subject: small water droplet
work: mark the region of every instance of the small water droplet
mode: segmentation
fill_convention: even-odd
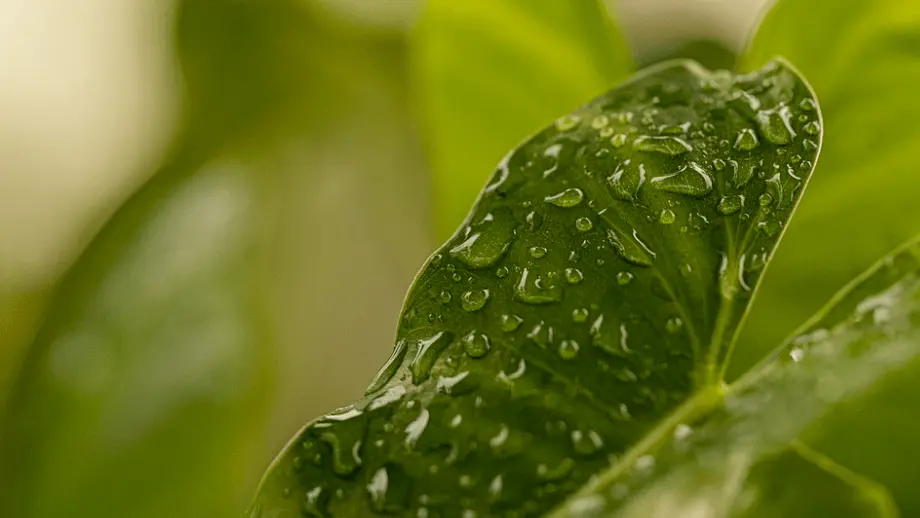
[[[772,196],[768,193],[763,193],[765,194],[761,194],[758,200],[761,207],[767,207],[772,204],[774,200]]]
[[[581,271],[575,268],[566,268],[564,274],[565,272],[565,278],[568,283],[573,285],[578,284],[584,279],[583,275]]]
[[[327,509],[329,496],[322,486],[317,486],[306,493],[306,499],[304,502],[302,510],[306,516],[316,518],[327,518]]]
[[[764,232],[768,237],[774,237],[778,234],[782,227],[780,223],[774,220],[770,220],[768,221],[762,221],[758,224],[758,228]]]
[[[562,285],[548,275],[541,275],[526,268],[522,270],[521,277],[515,289],[514,297],[518,300],[530,304],[546,304],[556,302],[561,300],[563,292]]]
[[[523,321],[522,317],[512,314],[503,314],[501,317],[501,327],[504,332],[512,332],[518,329]]]
[[[503,478],[501,474],[499,474],[492,479],[489,486],[489,496],[490,500],[494,502],[500,500],[502,495],[503,485]]]
[[[717,158],[713,160],[713,166],[715,170],[719,171],[724,170],[726,164],[724,160],[720,158]]]
[[[461,303],[464,310],[470,312],[474,312],[483,308],[490,296],[489,289],[478,289],[465,292],[461,297]]]
[[[560,357],[564,360],[568,360],[572,359],[576,357],[579,351],[579,346],[577,342],[573,340],[563,340],[560,344],[558,349],[558,353]]]
[[[740,131],[735,141],[734,146],[737,150],[749,151],[755,149],[759,144],[758,138],[752,129],[746,128]]]
[[[810,139],[804,139],[802,145],[803,143],[803,149],[808,152],[812,152],[816,151],[818,147],[816,142]],[[803,168],[805,163],[803,162]],[[810,168],[810,161],[809,166]]]
[[[448,304],[451,300],[452,298],[451,293],[445,290],[440,293],[439,296],[440,301],[444,304]]]
[[[607,138],[611,137],[614,133],[615,131],[613,127],[607,126],[608,127],[601,128],[599,132],[599,136],[602,138]]]
[[[551,467],[541,463],[537,468],[537,475],[541,480],[548,481],[558,481],[567,477],[575,466],[575,463],[573,459],[566,457],[556,465]]]
[[[592,430],[585,432],[581,430],[573,430],[571,434],[571,438],[575,452],[580,455],[588,456],[596,453],[602,449],[604,445],[602,438],[596,431]]]
[[[487,335],[473,331],[463,337],[462,342],[466,354],[473,358],[481,358],[490,351],[490,341]]]
[[[543,219],[542,215],[541,215],[535,211],[532,211],[527,214],[525,218],[527,226],[530,231],[534,231],[538,229],[542,225]]]
[[[584,194],[582,190],[578,188],[569,188],[555,195],[546,197],[544,201],[560,208],[571,208],[580,204],[584,198]]]
[[[662,224],[669,225],[675,222],[676,218],[675,214],[672,210],[668,209],[663,209],[659,214],[659,222]]]
[[[386,501],[386,495],[388,484],[388,475],[385,468],[380,468],[373,476],[371,480],[367,485],[366,488],[370,496],[372,510],[383,513]]]
[[[631,272],[626,271],[622,271],[617,274],[617,281],[619,285],[624,286],[630,284],[634,276]]]
[[[627,140],[627,135],[622,133],[617,133],[612,136],[610,142],[615,148],[619,148],[626,144]]]
[[[590,231],[593,227],[593,223],[591,219],[587,217],[580,217],[575,220],[575,224],[577,229],[582,232],[586,232]]]
[[[692,435],[693,431],[691,427],[685,424],[679,424],[674,431],[674,437],[676,441],[681,441],[687,438]]]
[[[787,106],[778,106],[777,108],[769,110],[763,110],[757,113],[757,122],[762,135],[771,143],[777,145],[785,145],[789,143],[795,135],[795,133],[790,124],[791,112]]]
[[[598,115],[592,119],[591,124],[592,129],[601,129],[608,126],[609,122],[609,118],[605,115]]]
[[[502,266],[497,269],[495,273],[498,278],[502,278],[506,277],[509,273],[509,269],[505,266]]]
[[[574,128],[581,122],[581,118],[578,115],[571,114],[558,118],[555,123],[555,127],[560,131],[568,131]]]
[[[671,136],[640,136],[633,143],[633,148],[640,151],[660,153],[670,156],[677,156],[693,150],[692,147],[685,141],[677,137]]]
[[[802,110],[807,111],[814,111],[816,108],[816,104],[814,100],[810,98],[805,98],[800,101],[799,106]]]
[[[633,230],[631,238],[624,235],[617,230],[611,229],[607,230],[608,240],[620,256],[628,262],[639,266],[648,267],[652,265],[656,254],[640,239],[636,230]]]
[[[803,129],[807,134],[812,135],[818,135],[820,132],[820,124],[816,121],[811,121],[804,125]]]
[[[542,321],[535,325],[527,335],[527,337],[539,346],[545,349],[554,342],[554,328],[545,324],[546,323]]]
[[[680,330],[683,326],[683,320],[679,317],[671,317],[666,323],[666,330],[670,333],[675,333]]]
[[[577,323],[582,323],[587,321],[589,314],[589,310],[585,308],[576,308],[572,313],[573,321]]]
[[[744,195],[728,195],[721,198],[717,206],[719,213],[726,216],[731,215],[739,211],[743,207],[744,201]]]
[[[406,436],[405,441],[406,446],[412,450],[427,427],[430,416],[428,409],[423,409],[417,417],[410,423],[406,426],[405,431]]]
[[[458,283],[462,281],[462,277],[459,273],[455,273],[452,275],[452,279],[454,282],[458,282]]]

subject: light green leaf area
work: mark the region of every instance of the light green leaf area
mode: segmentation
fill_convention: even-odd
[[[415,73],[433,180],[436,234],[439,240],[447,238],[462,221],[486,180],[488,172],[507,151],[544,126],[546,122],[566,113],[627,77],[633,67],[625,42],[600,0],[576,0],[561,2],[554,0],[470,1],[435,0],[427,2],[415,36]]]
[[[741,62],[744,69],[756,69],[777,54],[789,59],[808,79],[820,99],[825,121],[825,145],[816,177],[772,265],[770,278],[753,309],[744,337],[747,349],[740,352],[734,371],[738,373],[751,364],[838,289],[888,251],[920,232],[920,213],[916,209],[916,193],[920,192],[920,149],[915,145],[919,138],[920,100],[915,87],[920,79],[920,3],[895,0],[779,0],[766,15]]]
[[[183,163],[166,169],[125,204],[65,277],[23,365],[0,430],[0,499],[8,516],[49,518],[79,515],[155,517],[164,515],[189,517],[225,513],[235,502],[203,498],[214,491],[232,496],[249,466],[251,442],[261,428],[252,413],[265,394],[267,339],[260,302],[259,238],[264,210],[260,184],[255,183],[247,164],[217,160],[195,167]]]
[[[656,65],[544,129],[503,159],[461,229],[426,264],[408,294],[392,356],[371,383],[363,400],[311,422],[292,440],[266,475],[252,512],[253,517],[358,516],[373,512],[404,516],[541,515],[599,484],[611,483],[628,473],[645,451],[657,447],[679,423],[711,408],[720,398],[721,375],[738,328],[766,264],[808,181],[820,142],[820,115],[814,96],[797,73],[780,61],[744,77],[709,71],[688,60]]]

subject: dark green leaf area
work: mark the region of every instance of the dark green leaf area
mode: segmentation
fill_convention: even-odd
[[[282,510],[299,510],[313,516],[357,516],[371,512],[404,516],[534,516],[548,511],[613,462],[696,390],[717,384],[737,326],[765,265],[807,181],[819,146],[820,118],[814,97],[796,73],[779,61],[747,76],[711,72],[688,60],[653,66],[533,136],[501,162],[465,224],[424,267],[407,297],[393,354],[359,402],[309,424],[280,457],[263,484],[253,516],[283,516]]]

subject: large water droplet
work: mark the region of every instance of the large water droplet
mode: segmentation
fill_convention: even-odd
[[[312,432],[332,449],[333,471],[336,475],[344,477],[351,475],[362,465],[361,450],[364,438],[366,421],[362,412],[353,407],[347,407],[323,417],[312,425]]]
[[[501,327],[504,332],[512,332],[518,329],[523,321],[523,320],[520,316],[512,314],[503,314],[501,317]]]
[[[735,141],[734,146],[737,150],[750,151],[757,147],[759,144],[758,138],[752,129],[746,128],[740,131]]]
[[[366,395],[375,392],[387,384],[397,371],[401,365],[407,350],[407,342],[404,340],[399,340],[395,346],[389,358],[381,369],[377,373],[365,392]]]
[[[442,352],[453,339],[453,333],[441,331],[428,338],[417,341],[414,356],[410,363],[410,368],[413,378],[413,382],[417,384],[427,378],[433,365]]]
[[[570,208],[578,205],[584,200],[584,194],[582,190],[578,188],[569,188],[559,193],[545,198],[545,202],[546,202],[561,208]]]
[[[721,198],[717,206],[719,213],[726,216],[731,215],[739,211],[743,207],[744,201],[744,195],[728,195]]]
[[[471,312],[477,311],[483,308],[489,298],[490,294],[488,289],[479,289],[468,291],[462,294],[461,299],[461,304],[464,310]]]
[[[568,339],[562,341],[559,346],[558,351],[559,356],[564,360],[570,360],[574,358],[578,355],[579,349],[579,344],[574,340]]]
[[[757,122],[760,130],[764,137],[770,142],[776,145],[785,145],[789,143],[795,135],[795,133],[790,124],[791,113],[788,107],[784,106],[780,106],[771,110],[763,110],[757,113]]]
[[[606,179],[613,197],[620,200],[629,201],[633,200],[642,186],[645,182],[646,174],[644,164],[634,164],[632,160],[627,160],[618,166],[612,175]]]
[[[633,143],[633,148],[640,151],[661,153],[670,156],[677,156],[692,150],[692,147],[685,141],[677,137],[671,136],[640,136]]]
[[[515,299],[528,304],[544,304],[556,302],[562,299],[563,287],[555,278],[552,278],[548,275],[542,275],[525,268],[522,272],[521,277],[515,289],[514,295]]]
[[[607,234],[608,240],[620,256],[625,260],[630,263],[640,266],[648,267],[652,265],[656,254],[639,238],[636,230],[633,230],[631,237],[624,234],[618,230],[614,229],[608,229]]]
[[[490,351],[490,341],[487,335],[473,331],[463,337],[462,342],[465,351],[471,358],[481,358]]]
[[[516,224],[508,209],[496,211],[494,215],[485,219],[473,227],[473,232],[462,242],[450,250],[450,255],[472,268],[484,268],[495,264],[507,251],[512,241]]]
[[[659,190],[673,193],[689,195],[695,197],[702,197],[707,195],[712,191],[713,183],[711,173],[696,162],[691,162],[688,164],[680,167],[677,172],[667,175],[656,177],[651,179],[650,183]]]

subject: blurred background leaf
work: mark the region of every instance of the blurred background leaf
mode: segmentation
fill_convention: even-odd
[[[624,79],[633,68],[629,50],[615,23],[600,0],[575,0],[570,2],[517,0],[507,2],[430,0],[425,7],[416,35],[415,73],[418,79],[418,91],[434,191],[435,224],[438,240],[447,238],[462,221],[487,178],[506,153],[547,122],[565,114]]]
[[[811,184],[770,267],[737,350],[733,371],[739,373],[821,305],[831,294],[882,255],[920,231],[920,214],[915,207],[920,185],[920,151],[915,144],[920,135],[916,122],[920,116],[920,99],[914,89],[920,78],[920,3],[889,0],[862,0],[844,3],[831,0],[780,0],[767,14],[742,61],[744,69],[755,69],[776,53],[785,56],[808,77],[821,102],[825,126],[824,146]],[[841,463],[888,486],[904,516],[920,515],[920,497],[913,486],[920,477],[920,452],[915,446],[920,424],[907,409],[920,406],[920,387],[916,364],[894,375],[885,385],[847,405],[806,437],[808,442]]]

